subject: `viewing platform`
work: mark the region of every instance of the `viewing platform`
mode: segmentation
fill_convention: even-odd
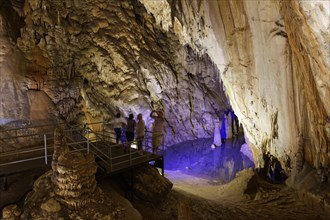
[[[111,128],[105,123],[94,123],[81,126],[82,128],[65,125],[64,133],[67,144],[71,151],[79,151],[85,154],[90,153],[94,155],[98,167],[106,173],[110,175],[119,172],[154,161],[154,165],[162,169],[162,175],[164,175],[164,141],[159,148],[159,152],[152,153],[152,133],[147,131],[143,141],[142,150],[138,150],[134,139],[130,146],[123,150],[127,143],[121,144],[115,144],[115,134]],[[54,148],[54,131],[57,126],[51,125],[47,125],[40,127],[29,127],[16,129],[0,130],[0,177],[4,177],[31,169],[43,167],[50,167],[52,160]],[[10,149],[5,151],[3,149]],[[39,130],[45,131],[44,133]]]

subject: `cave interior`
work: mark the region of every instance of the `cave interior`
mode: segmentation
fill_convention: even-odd
[[[166,180],[150,182],[163,198],[171,187],[195,194],[189,182],[194,182],[201,193],[210,186],[234,191],[229,185],[248,189],[244,193],[256,199],[258,194],[250,187],[256,176],[269,184],[269,188],[281,186],[294,190],[298,201],[312,209],[303,218],[310,219],[330,217],[330,11],[330,1],[276,0],[220,0],[216,1],[194,0],[0,0],[0,169],[13,158],[12,153],[22,152],[33,145],[42,145],[46,133],[53,137],[55,127],[68,126],[95,131],[106,130],[113,133],[112,123],[118,112],[126,119],[132,114],[137,123],[137,115],[141,113],[147,132],[152,132],[156,120],[152,115],[153,110],[163,114],[163,143],[162,166]],[[41,168],[21,171],[2,172],[1,205],[4,220],[16,215],[14,208],[4,209],[12,203],[19,203],[30,188],[39,189],[51,179],[57,188],[65,187],[57,182],[66,181],[60,165],[78,163],[86,172],[86,190],[76,189],[90,195],[99,193],[95,175],[99,170],[88,156],[82,160],[80,154],[70,153],[70,158],[60,157],[52,162],[53,175]],[[69,193],[62,193],[55,190],[49,200],[41,205],[42,214],[36,214],[31,205],[24,205],[24,211],[16,217],[60,216],[61,205],[77,210],[93,200],[81,193],[73,194],[81,200],[68,200]],[[112,218],[119,219],[154,219],[152,213],[179,219],[213,219],[206,215],[200,216],[186,199],[176,203],[175,216],[132,203],[142,214],[130,215],[122,209],[113,207]],[[22,178],[22,183],[27,181],[29,186],[11,197],[6,195],[18,178]],[[251,214],[246,211],[246,219],[260,219],[267,216],[271,219],[279,219],[274,213]],[[140,198],[159,201],[138,190]],[[303,207],[293,212],[288,211],[287,218],[292,219]],[[105,216],[108,208],[93,210]],[[257,202],[245,209],[258,210]],[[55,144],[66,145],[64,141],[55,139]],[[39,180],[32,186],[37,177],[42,176],[42,185]],[[77,217],[69,211],[62,215]],[[99,219],[82,211],[90,219]],[[140,168],[140,172],[154,172]],[[206,207],[198,203],[201,210]],[[155,166],[156,160],[149,163]]]

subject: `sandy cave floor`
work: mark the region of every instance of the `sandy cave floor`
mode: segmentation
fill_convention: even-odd
[[[167,172],[167,176],[174,184],[173,191],[180,193],[185,196],[185,199],[190,198],[195,198],[191,201],[195,203],[194,200],[205,201],[211,205],[207,207],[200,207],[190,208],[189,211],[197,217],[192,219],[283,219],[324,219],[321,213],[318,213],[298,200],[297,196],[292,189],[284,185],[271,184],[266,180],[255,176],[251,185],[247,186],[247,183],[255,173],[252,169],[247,169],[239,173],[237,177],[228,184],[220,185],[216,185],[208,179],[203,179],[183,174],[177,175],[182,171],[173,171]],[[245,189],[251,192],[248,194],[244,194]],[[199,212],[199,216],[195,215]]]

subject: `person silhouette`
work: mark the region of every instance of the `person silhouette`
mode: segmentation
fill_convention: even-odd
[[[165,121],[164,116],[162,111],[155,111],[153,110],[150,115],[150,117],[154,119],[154,121],[152,125],[152,152],[157,154],[159,146],[162,144],[163,139],[164,121]]]
[[[137,143],[137,147],[140,152],[141,155],[143,149],[142,146],[143,141],[145,134],[146,129],[145,122],[142,117],[142,116],[141,112],[137,117],[138,121],[136,127],[136,131],[137,139],[136,137]]]
[[[133,114],[129,114],[129,117],[127,121],[126,134],[127,143],[125,145],[125,151],[131,147],[131,143],[133,142],[134,138],[135,129],[136,125],[136,121],[134,120],[134,116]]]
[[[226,142],[227,136],[226,122],[227,120],[226,114],[224,114],[223,117],[221,125],[220,133],[221,135],[221,142],[224,143]]]
[[[122,127],[128,124],[127,123],[127,122],[123,117],[122,118],[120,113],[117,113],[115,118],[112,120],[111,124],[113,124],[114,129],[116,136],[116,144],[120,143],[119,142],[119,140],[122,141]]]

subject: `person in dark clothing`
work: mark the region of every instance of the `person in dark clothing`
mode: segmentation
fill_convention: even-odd
[[[232,132],[233,136],[238,135],[239,129],[239,124],[238,119],[235,113],[233,112],[235,111],[231,111],[231,117],[232,121],[231,122],[232,128]]]
[[[220,130],[221,138],[221,142],[224,143],[226,142],[227,136],[226,120],[227,120],[226,114],[224,114],[223,117],[221,126]]]
[[[126,150],[130,148],[132,141],[133,143],[135,130],[136,125],[136,121],[134,119],[134,115],[132,114],[130,114],[128,119],[127,122],[126,134],[127,142],[125,149]]]

